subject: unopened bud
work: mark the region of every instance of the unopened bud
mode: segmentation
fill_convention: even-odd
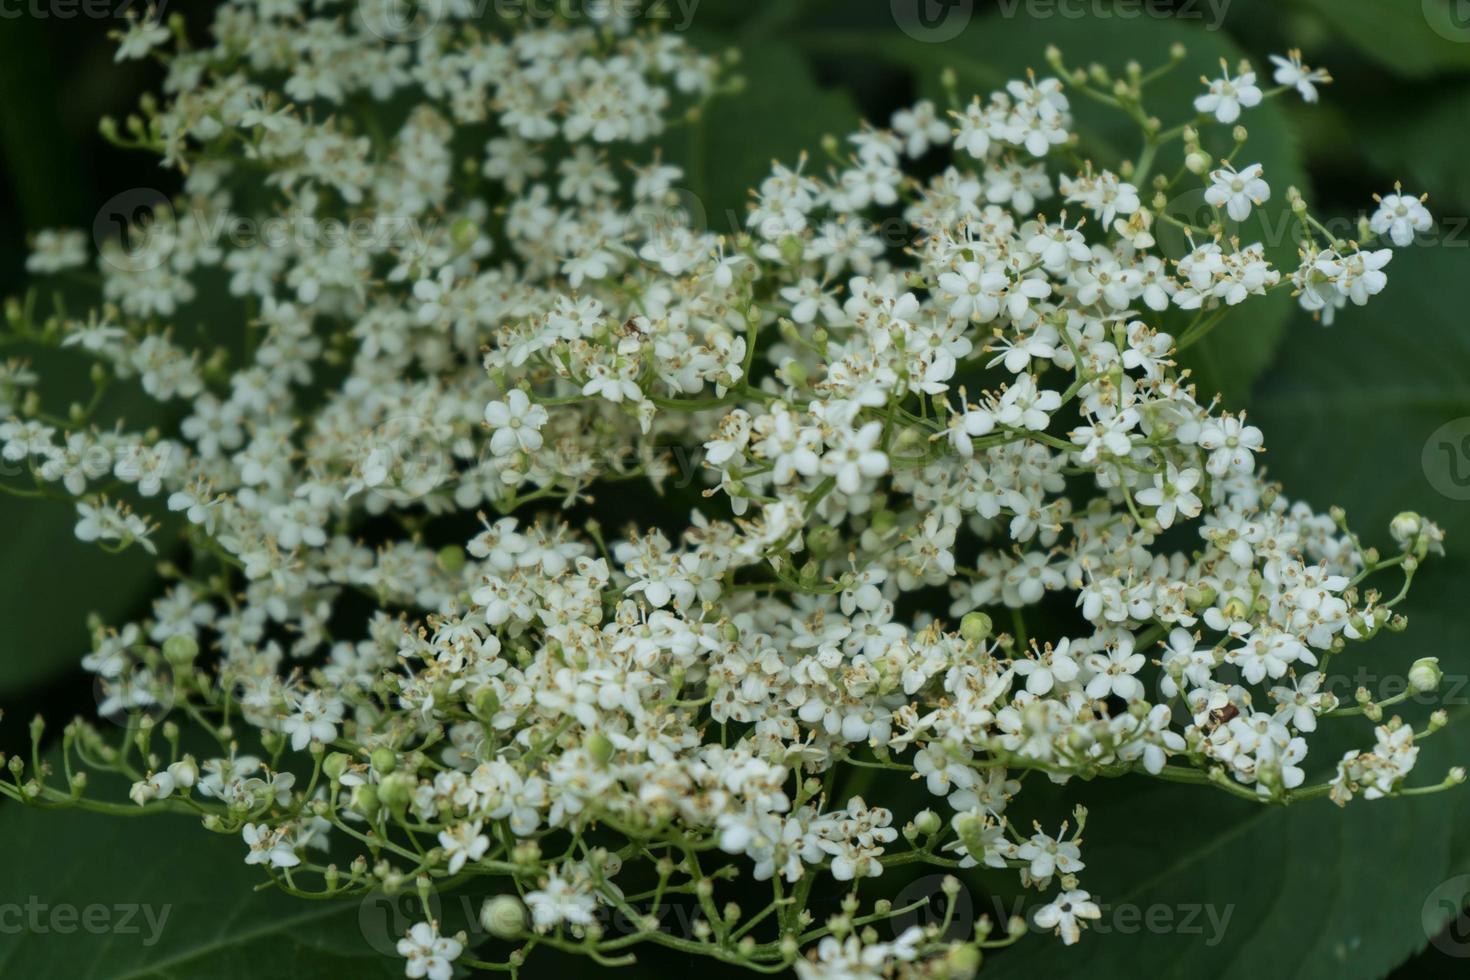
[[[1438,689],[1443,676],[1442,671],[1438,664],[1438,659],[1434,657],[1424,657],[1414,662],[1408,673],[1409,686],[1417,693],[1428,693]]]

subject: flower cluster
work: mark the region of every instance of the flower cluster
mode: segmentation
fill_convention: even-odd
[[[1262,432],[1194,386],[1176,360],[1250,299],[1287,287],[1323,316],[1382,291],[1390,252],[1335,239],[1288,188],[1303,247],[1300,267],[1278,271],[1262,246],[1220,233],[1274,196],[1262,165],[1210,159],[1203,129],[1293,88],[1312,100],[1326,75],[1278,58],[1280,90],[1263,93],[1248,66],[1209,82],[1195,122],[1166,131],[1141,110],[1150,74],[1105,81],[1061,63],[984,98],[919,103],[825,148],[830,163],[789,159],[758,186],[744,228],[711,231],[684,205],[681,170],[647,147],[669,126],[698,125],[703,102],[732,88],[725,65],[675,39],[612,25],[490,33],[458,22],[458,4],[412,45],[383,39],[366,4],[235,1],[220,7],[210,45],[165,55],[169,101],[106,131],[184,173],[183,192],[101,250],[102,301],[85,315],[37,316],[34,297],[6,308],[16,341],[72,348],[92,360],[99,397],[62,418],[42,411],[40,379],[15,364],[0,378],[0,452],[34,480],[9,490],[71,502],[80,538],[119,549],[178,532],[171,584],[144,622],[100,628],[87,663],[128,735],[115,745],[89,722],[67,728],[67,759],[128,776],[138,805],[197,813],[290,892],[320,896],[492,886],[478,941],[427,916],[397,943],[409,976],[449,977],[454,965],[517,967],[536,945],[616,959],[630,939],[606,936],[600,911],[621,912],[639,941],[802,976],[963,975],[1025,924],[954,940],[932,925],[881,937],[873,925],[906,911],[884,901],[815,923],[806,903],[818,878],[855,885],[902,864],[1008,869],[1048,899],[1034,921],[1071,944],[1100,909],[1081,884],[1085,809],[1052,833],[1016,814],[1024,776],[1036,770],[1054,782],[1138,773],[1273,802],[1400,793],[1425,732],[1383,721],[1371,752],[1349,753],[1330,782],[1307,782],[1311,736],[1329,716],[1384,714],[1368,691],[1346,707],[1330,692],[1330,662],[1347,645],[1405,625],[1393,610],[1442,533],[1417,514],[1396,519],[1387,556],[1265,479]],[[1145,154],[1110,170],[1079,159],[1070,111],[1078,89],[1142,120]],[[118,380],[182,408],[168,434],[95,422],[101,390]],[[223,291],[245,312],[242,336],[196,351],[169,321]],[[263,195],[311,235],[223,243],[212,232]],[[608,534],[590,512],[649,487],[668,494],[663,521]],[[1421,201],[1397,193],[1383,199],[1370,229],[1403,245],[1430,222]],[[38,234],[31,270],[64,276],[87,260],[77,234]],[[1197,227],[1167,213],[1168,196],[1198,179],[1217,220]],[[86,805],[85,798],[13,763],[13,796]],[[749,914],[715,897],[737,875],[763,882],[771,903]],[[691,936],[660,929],[658,907],[679,894],[699,903]],[[171,32],[140,20],[119,56],[154,54]],[[1171,261],[1154,239],[1166,221],[1191,236],[1187,253]],[[676,466],[700,459],[703,495],[682,495]],[[1405,587],[1389,599],[1364,581],[1396,569]],[[1152,172],[1168,148],[1183,149],[1177,175]],[[495,940],[521,944],[503,964],[484,961]],[[186,715],[206,752],[162,714]],[[327,220],[366,233],[321,237]]]

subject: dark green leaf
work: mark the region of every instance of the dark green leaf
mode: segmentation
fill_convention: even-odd
[[[1330,29],[1352,43],[1364,54],[1394,72],[1409,77],[1423,77],[1443,72],[1470,70],[1470,7],[1461,0],[1305,0],[1307,6],[1316,10]]]

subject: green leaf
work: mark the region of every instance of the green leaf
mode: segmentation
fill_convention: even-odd
[[[0,975],[11,977],[65,977],[69,980],[252,980],[266,976],[308,980],[402,978],[403,961],[387,954],[388,932],[382,909],[356,902],[306,901],[275,891],[253,891],[264,880],[259,868],[244,865],[245,847],[238,838],[215,836],[187,818],[167,816],[114,817],[70,811],[44,812],[9,803],[0,812],[0,838],[9,844],[0,872]]]
[[[745,47],[736,71],[745,81],[740,93],[715,99],[697,122],[688,125],[685,137],[673,131],[663,140],[667,157],[685,168],[687,186],[702,207],[707,229],[728,235],[743,231],[750,191],[769,175],[774,160],[793,167],[803,152],[818,158],[824,134],[844,135],[858,128],[859,116],[845,92],[818,86],[799,51],[781,42],[764,42]],[[706,42],[706,49],[716,49],[718,45]]]
[[[1456,86],[1442,91],[1419,104],[1406,105],[1401,98],[1365,120],[1366,137],[1361,142],[1363,152],[1392,180],[1401,180],[1410,193],[1428,192],[1431,196],[1430,207],[1443,216],[1448,206],[1457,207],[1462,215],[1470,204],[1470,169],[1465,166],[1463,147],[1460,141],[1446,136],[1470,131],[1470,87]],[[1445,224],[1440,230],[1447,243],[1463,248],[1470,247],[1470,238],[1462,224]]]
[[[944,105],[939,73],[950,68],[958,75],[960,99],[986,94],[1033,69],[1039,74],[1050,74],[1043,52],[1050,43],[1059,47],[1070,67],[1099,62],[1118,74],[1130,59],[1148,68],[1167,63],[1172,45],[1183,42],[1189,53],[1184,62],[1146,92],[1145,107],[1168,126],[1194,118],[1193,99],[1203,91],[1199,76],[1218,73],[1220,59],[1238,62],[1244,54],[1225,34],[1188,22],[1151,17],[977,17],[951,41],[928,43],[891,32],[812,33],[803,40],[813,51],[843,57],[880,57],[910,66],[919,76],[921,92]],[[1294,304],[1286,296],[1271,296],[1233,312],[1183,359],[1205,393],[1221,392],[1233,408],[1246,404],[1253,383],[1271,362]],[[1297,254],[1285,192],[1289,185],[1306,191],[1309,184],[1291,125],[1278,104],[1266,103],[1242,116],[1251,136],[1244,164],[1260,162],[1273,189],[1272,199],[1232,232],[1245,244],[1262,241],[1277,268],[1293,268]],[[1083,155],[1114,170],[1126,159],[1136,159],[1143,143],[1137,124],[1120,111],[1074,94],[1071,101]],[[1166,213],[1202,224],[1203,183],[1186,175],[1171,193]],[[1190,249],[1183,235],[1161,226],[1157,234],[1169,257],[1178,259]],[[1179,142],[1161,154],[1154,171],[1173,176],[1182,160]],[[1178,335],[1188,318],[1173,310],[1159,324]],[[1228,132],[1206,147],[1221,155],[1229,151]],[[1158,323],[1162,318],[1149,312],[1143,319]],[[1057,208],[1055,200],[1045,206],[1049,214]],[[1142,189],[1147,204],[1153,191]]]
[[[987,970],[997,980],[1088,971],[1089,975],[1208,978],[1248,976],[1365,980],[1382,976],[1423,946],[1456,911],[1435,890],[1470,869],[1470,844],[1459,830],[1470,821],[1470,793],[1463,789],[1426,797],[1354,802],[1342,811],[1323,799],[1282,809],[1254,805],[1216,793],[1133,780],[1075,791],[1092,807],[1081,884],[1106,904],[1106,935],[1089,935],[1075,948],[1033,938],[998,956]],[[1423,742],[1412,785],[1438,783],[1449,766],[1470,763],[1470,658],[1463,653],[1463,583],[1470,574],[1470,504],[1441,494],[1448,470],[1423,465],[1425,442],[1446,422],[1470,416],[1470,335],[1462,329],[1465,289],[1457,283],[1462,256],[1443,248],[1403,250],[1391,265],[1389,290],[1364,310],[1349,309],[1330,330],[1299,316],[1292,324],[1279,361],[1260,386],[1255,420],[1265,429],[1270,472],[1285,483],[1287,496],[1323,508],[1339,502],[1367,541],[1387,544],[1386,524],[1399,510],[1415,508],[1440,521],[1448,532],[1450,557],[1426,563],[1403,610],[1411,622],[1405,634],[1385,634],[1364,649],[1352,647],[1344,696],[1358,684],[1404,676],[1417,656],[1440,656],[1451,725]],[[1310,743],[1317,772],[1328,771],[1345,748],[1370,745],[1373,737],[1363,719],[1327,720]],[[1421,727],[1431,706],[1411,702],[1394,709]],[[1165,929],[1122,932],[1153,910]]]
[[[1407,77],[1424,77],[1444,72],[1470,70],[1470,6],[1460,0],[1304,0],[1306,6],[1315,10],[1330,29],[1351,43],[1365,55],[1391,71]]]

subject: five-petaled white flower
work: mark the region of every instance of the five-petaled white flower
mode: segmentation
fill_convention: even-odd
[[[490,401],[484,411],[485,422],[492,428],[490,447],[494,456],[505,456],[516,451],[534,452],[543,446],[543,438],[539,430],[549,421],[549,414],[543,406],[532,402],[523,390],[517,388],[510,391],[504,400]]]

